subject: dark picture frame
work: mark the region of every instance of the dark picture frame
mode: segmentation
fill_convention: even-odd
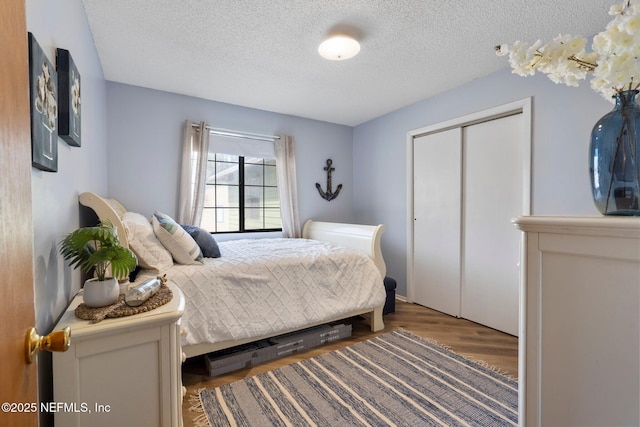
[[[58,133],[61,138],[66,141],[69,145],[79,147],[81,146],[81,84],[80,74],[69,51],[65,49],[58,48],[56,51],[56,63],[58,80]]]
[[[58,144],[57,121],[58,113],[57,96],[57,76],[56,71],[35,38],[32,33],[28,33],[29,62],[30,100],[31,124],[32,166],[45,171],[57,172],[58,162]]]

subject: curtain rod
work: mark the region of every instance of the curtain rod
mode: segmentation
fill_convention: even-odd
[[[214,128],[207,125],[205,128],[212,134],[234,138],[247,139],[255,140],[272,142],[280,139],[280,136],[272,135],[255,134],[219,128]],[[192,127],[199,127],[199,123],[192,123]]]

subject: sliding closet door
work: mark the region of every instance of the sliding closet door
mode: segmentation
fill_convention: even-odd
[[[523,158],[526,146],[523,142],[524,132],[524,122],[522,113],[466,127],[463,132],[464,166],[463,193],[462,296],[461,317],[514,335],[518,335],[519,299],[519,282],[520,232],[512,225],[511,220],[523,214]]]
[[[414,302],[456,316],[460,316],[460,238],[461,224],[460,220],[461,204],[461,130],[459,128],[416,138],[413,145],[414,153],[414,259],[413,264]]]

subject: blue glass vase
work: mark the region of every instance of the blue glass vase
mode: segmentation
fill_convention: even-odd
[[[591,134],[590,155],[590,170],[593,199],[598,210],[605,215],[616,215],[639,216],[640,212],[639,202],[640,194],[640,162],[637,156],[640,152],[640,109],[635,100],[638,90],[629,90],[618,93],[614,96],[616,104],[614,109],[599,120],[594,127]]]

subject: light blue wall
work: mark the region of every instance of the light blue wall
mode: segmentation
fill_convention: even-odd
[[[58,243],[64,235],[79,227],[80,219],[78,193],[89,190],[103,193],[107,191],[106,92],[105,81],[81,0],[66,0],[62,2],[43,0],[26,0],[26,19],[28,31],[32,32],[50,61],[55,66],[55,48],[63,48],[69,50],[81,75],[82,123],[82,147],[70,147],[61,138],[58,142],[58,173],[53,173],[32,169],[32,196],[34,239],[34,257],[36,325],[39,333],[44,334],[50,331],[73,295],[80,289],[80,273],[65,266],[64,260],[58,255]],[[52,400],[51,369],[51,357],[46,351],[38,354],[39,374],[39,396],[41,400]],[[40,425],[52,425],[52,417],[42,415]]]
[[[70,298],[80,287],[80,274],[65,267],[62,259],[57,253],[57,244],[63,236],[79,227],[79,208],[77,195],[83,191],[107,192],[106,94],[106,84],[81,0],[67,0],[63,2],[53,2],[45,0],[27,0],[26,5],[27,30],[32,32],[51,62],[55,66],[55,48],[63,48],[69,50],[81,75],[82,129],[82,147],[73,147],[58,139],[58,172],[54,173],[32,169],[32,188],[34,235],[37,325],[41,332],[48,331]]]
[[[354,202],[357,223],[384,223],[388,228],[382,239],[382,248],[387,264],[388,274],[398,280],[397,294],[406,295],[407,171],[407,133],[412,130],[530,97],[532,101],[532,213],[538,215],[599,215],[592,202],[588,174],[588,156],[589,136],[594,123],[603,115],[612,109],[612,105],[589,88],[588,81],[577,88],[556,85],[542,75],[525,78],[511,74],[509,68],[492,75],[357,126],[354,130]]]
[[[120,200],[129,210],[147,215],[158,209],[174,217],[177,213],[181,144],[184,120],[203,121],[214,127],[268,135],[289,134],[295,137],[296,161],[300,216],[302,222],[310,218],[328,221],[354,221],[353,201],[354,191],[352,169],[352,127],[323,122],[148,89],[109,82],[107,86],[108,100],[108,129],[109,151],[108,155],[109,195]],[[332,158],[336,169],[333,176],[334,187],[342,182],[343,188],[338,198],[329,203],[320,197],[314,184],[318,182],[326,189],[326,173],[323,169],[327,158]]]

